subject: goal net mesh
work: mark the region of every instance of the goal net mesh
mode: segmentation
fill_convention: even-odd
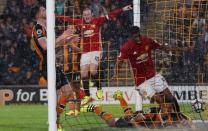
[[[164,52],[157,49],[153,54],[153,56],[157,72],[162,74],[170,86],[171,91],[178,100],[180,104],[181,111],[198,122],[203,123],[198,128],[205,127],[204,123],[208,118],[208,112],[206,107],[207,99],[208,65],[208,20],[208,2],[204,0],[141,0],[140,5],[141,30],[142,34],[146,35],[156,40],[161,43],[166,44],[170,47],[175,47],[180,48],[194,46],[193,50],[188,52]],[[123,43],[126,41],[129,36],[129,30],[133,23],[133,19],[134,15],[133,11],[128,11],[123,13],[116,18],[110,19],[103,24],[101,30],[102,47],[103,49],[102,58],[98,69],[99,75],[99,80],[101,81],[104,92],[104,101],[99,101],[95,100],[95,104],[101,105],[104,111],[111,112],[114,116],[118,117],[122,116],[123,112],[120,106],[112,97],[113,92],[117,90],[123,91],[125,98],[133,109],[135,101],[134,96],[134,81],[131,68],[129,63],[125,62],[116,80],[111,80],[114,70],[117,56]],[[117,1],[81,0],[66,0],[64,1],[56,1],[56,15],[62,15],[69,16],[72,18],[82,18],[82,9],[89,6],[92,10],[94,16],[102,16],[111,11],[117,8],[121,8],[129,4],[133,4],[132,0]],[[69,104],[62,115],[61,123],[65,130],[90,130],[99,128],[99,130],[116,130],[118,129],[108,127],[102,119],[94,113],[80,113],[75,116],[69,116],[65,114],[71,110]],[[72,50],[67,43],[63,47],[56,48],[56,64],[61,67],[66,74],[73,72],[80,72],[80,54]],[[60,34],[70,26],[76,29],[76,34],[81,34],[80,25],[76,25],[58,20],[56,20],[56,36]],[[92,80],[90,83],[90,89],[92,96],[96,99],[94,84]],[[73,98],[68,103],[79,107],[79,99]],[[143,103],[144,109],[145,109],[156,105]],[[78,43],[73,43],[82,49],[82,40]],[[196,110],[201,104],[203,105],[202,110]]]

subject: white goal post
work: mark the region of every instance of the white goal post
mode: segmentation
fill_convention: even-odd
[[[140,0],[133,0],[133,17],[134,21],[133,19],[134,23],[133,22],[134,26],[136,26],[140,27],[141,23],[140,22]]]
[[[47,28],[47,70],[48,88],[48,122],[49,126],[48,127],[48,131],[57,131],[56,120],[57,119],[56,116],[56,78],[55,59],[55,0],[46,0],[46,10]]]
[[[141,23],[140,22],[140,11],[141,13],[140,8],[140,0],[133,0],[133,22],[134,26],[136,26],[140,27]],[[138,91],[135,90],[136,94],[135,92],[136,95],[134,96],[136,97],[135,102],[135,108],[137,111],[142,110],[142,106],[141,102],[142,104],[142,99],[138,92]]]

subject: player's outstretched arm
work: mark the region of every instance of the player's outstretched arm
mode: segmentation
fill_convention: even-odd
[[[38,41],[40,45],[43,50],[47,50],[47,38],[46,37],[42,37],[38,39]]]
[[[131,5],[128,5],[122,8],[123,11],[128,11],[133,9]]]
[[[119,15],[123,12],[130,10],[132,10],[132,9],[131,5],[128,5],[126,6],[121,9],[117,9],[113,11],[108,14],[110,18],[113,18],[118,16]]]
[[[194,44],[188,47],[172,47],[168,46],[168,43],[161,44],[155,40],[150,40],[153,42],[151,42],[153,46],[153,48],[162,50],[167,51],[174,51],[185,52],[189,52],[193,51],[193,50],[195,46]]]
[[[78,25],[82,23],[82,19],[77,19],[69,17],[71,16],[60,15],[56,15],[56,19],[60,20],[74,24]]]
[[[187,47],[171,47],[167,46],[167,42],[166,44],[161,46],[160,49],[164,50],[165,51],[172,51],[177,52],[175,51],[182,52],[189,52],[193,51],[194,47],[194,45]]]
[[[63,32],[61,36],[59,36],[56,40],[56,47],[62,46],[65,44],[63,43],[69,42],[67,43],[79,42],[80,38],[78,35],[74,35],[73,32],[74,34],[74,30],[72,28],[68,28],[67,30]],[[69,45],[72,49],[73,50],[77,52],[81,52],[80,48],[72,44],[69,44]]]
[[[69,39],[71,39],[73,35],[73,31],[74,32],[72,29],[68,29],[66,30],[57,38],[56,39],[56,47],[63,46],[66,41],[67,43],[67,39],[71,38]]]

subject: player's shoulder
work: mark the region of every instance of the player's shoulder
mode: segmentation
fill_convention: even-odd
[[[144,35],[142,35],[140,36],[141,40],[146,41],[152,41],[152,38],[149,37]]]
[[[100,20],[106,19],[105,18],[105,16],[95,16],[92,20],[92,24],[99,24]]]
[[[127,42],[126,40],[122,46],[122,49],[128,49],[132,47],[133,47],[133,40],[132,39],[128,39]]]
[[[134,40],[130,38],[131,39],[129,39],[124,43],[127,44],[130,46],[133,46],[135,42]]]
[[[34,37],[39,38],[47,36],[46,35],[46,30],[44,26],[36,22],[33,29],[32,33]]]
[[[103,16],[96,16],[91,20],[94,21],[99,21],[97,20],[102,19]]]
[[[39,30],[39,29],[43,30],[44,27],[40,24],[36,22],[34,26],[35,30]]]
[[[41,33],[45,31],[44,27],[40,24],[39,23],[35,23],[33,33],[41,34],[43,34]]]
[[[140,40],[144,42],[143,43],[147,44],[146,45],[150,44],[154,41],[151,37],[145,36],[144,35],[140,37],[142,39]]]

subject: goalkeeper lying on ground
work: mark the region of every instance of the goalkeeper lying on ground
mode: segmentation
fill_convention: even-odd
[[[110,113],[106,112],[102,110],[101,106],[95,105],[88,105],[84,106],[79,110],[82,112],[94,112],[98,115],[111,127],[136,127],[157,128],[166,127],[171,125],[182,124],[182,125],[190,127],[191,119],[189,118],[185,115],[181,113],[176,113],[172,111],[174,110],[169,108],[173,108],[167,104],[167,106],[164,105],[164,106],[160,108],[154,107],[155,108],[150,108],[149,111],[145,112],[138,111],[134,112],[132,110],[128,105],[125,99],[124,99],[121,91],[116,91],[113,96],[113,97],[115,100],[119,100],[120,104],[124,111],[124,116],[120,117],[121,118],[116,118]]]

